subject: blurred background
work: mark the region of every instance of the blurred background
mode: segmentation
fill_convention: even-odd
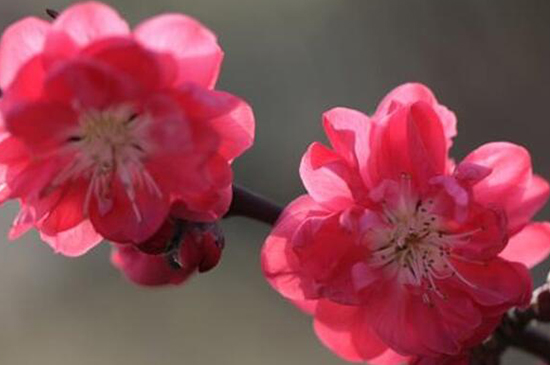
[[[459,133],[452,151],[458,160],[480,144],[495,140],[509,140],[525,145],[532,151],[535,170],[550,179],[550,0],[443,1],[439,0],[123,0],[109,1],[133,24],[160,12],[183,12],[196,17],[217,33],[227,55],[218,87],[248,99],[255,109],[257,120],[256,145],[234,164],[236,180],[284,205],[303,192],[297,170],[302,153],[313,140],[325,140],[320,124],[321,112],[335,106],[346,106],[372,113],[380,99],[395,86],[408,81],[420,81],[430,86],[441,102],[457,113]],[[319,344],[313,333],[310,319],[288,304],[264,282],[259,265],[259,251],[270,227],[238,217],[223,222],[227,243],[222,263],[215,271],[194,278],[187,286],[149,290],[128,284],[109,263],[106,244],[82,258],[70,259],[55,255],[32,233],[16,242],[0,242],[0,364],[82,365],[95,364],[147,365],[152,364],[319,365],[344,363]],[[4,0],[0,1],[0,30],[25,15],[45,16],[45,7],[61,10],[71,1]],[[4,238],[17,207],[8,204],[0,213],[0,236]],[[509,351],[504,364],[535,363],[532,358]],[[548,262],[535,269],[537,283],[541,282],[550,266]],[[550,220],[548,207],[538,217]]]

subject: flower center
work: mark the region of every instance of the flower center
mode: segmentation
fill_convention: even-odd
[[[411,189],[409,177],[404,176],[398,189],[398,200],[390,205],[383,200],[382,205],[383,209],[378,218],[384,223],[369,231],[367,238],[372,250],[369,262],[371,267],[391,270],[397,273],[398,280],[405,285],[411,285],[425,289],[423,297],[426,302],[431,303],[427,292],[433,292],[441,298],[445,297],[438,288],[437,281],[455,276],[467,284],[472,286],[456,269],[450,260],[453,256],[453,247],[460,244],[464,244],[473,234],[477,233],[480,229],[458,234],[447,232],[444,219],[435,212],[436,201],[430,198],[424,200],[418,197]]]
[[[112,186],[113,180],[116,176],[123,186],[133,208],[137,220],[141,222],[142,216],[136,201],[136,187],[145,187],[151,193],[161,196],[161,192],[154,180],[144,167],[143,162],[147,156],[150,149],[148,142],[148,131],[151,121],[150,117],[144,114],[137,114],[132,106],[122,105],[102,110],[86,110],[79,117],[79,132],[67,139],[67,143],[62,151],[70,150],[73,157],[72,160],[53,180],[46,190],[53,189],[73,180],[83,177],[89,181],[83,211],[88,214],[91,196],[97,197],[100,214],[106,214],[111,210],[113,202],[112,195]]]

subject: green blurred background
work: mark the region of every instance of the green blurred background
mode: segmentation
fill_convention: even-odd
[[[161,12],[182,12],[195,16],[217,33],[227,55],[218,87],[244,97],[254,106],[257,119],[256,145],[234,164],[236,181],[285,204],[303,192],[297,171],[300,158],[310,141],[325,140],[320,124],[321,113],[334,106],[347,106],[370,113],[388,90],[406,81],[422,81],[433,89],[441,102],[457,113],[460,133],[452,151],[457,160],[480,144],[494,140],[511,140],[531,148],[536,171],[550,179],[549,111],[550,100],[550,0],[457,0],[186,0],[110,1],[113,5],[133,24]],[[259,268],[259,249],[270,227],[237,217],[223,222],[227,244],[222,264],[214,271],[194,278],[187,286],[151,290],[130,285],[109,264],[106,244],[82,258],[72,259],[56,256],[32,233],[13,243],[0,243],[0,363],[53,365],[124,364],[136,365],[163,364],[307,365],[344,364],[317,342],[308,319],[265,284]],[[0,29],[26,15],[44,16],[45,7],[62,10],[70,1],[0,0]],[[9,204],[0,213],[0,235],[4,238],[17,207]],[[535,363],[528,357],[509,351],[505,364]],[[542,281],[549,263],[534,270],[538,284]],[[545,209],[538,218],[550,219],[550,209]]]

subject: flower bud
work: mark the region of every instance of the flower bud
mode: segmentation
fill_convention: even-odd
[[[138,284],[148,286],[157,286],[170,284],[177,285],[183,283],[195,272],[206,272],[218,264],[224,244],[224,238],[221,230],[216,223],[201,223],[172,219],[165,223],[153,237],[137,246],[131,245],[113,245],[113,250],[111,258],[113,265],[123,272],[128,279]]]
[[[147,240],[137,244],[135,246],[138,250],[146,254],[153,255],[157,255],[162,254],[168,251],[171,241],[175,234],[176,224],[176,220],[171,217],[169,217],[155,234]]]

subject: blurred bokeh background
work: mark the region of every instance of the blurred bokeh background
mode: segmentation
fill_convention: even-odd
[[[509,140],[525,145],[532,151],[534,166],[540,174],[550,179],[550,0],[441,1],[435,0],[110,0],[132,24],[161,12],[182,12],[195,16],[216,32],[227,55],[218,87],[244,97],[254,106],[257,119],[256,145],[235,164],[236,181],[284,204],[303,192],[296,169],[302,154],[312,140],[325,140],[320,124],[321,113],[334,106],[347,106],[370,113],[387,91],[405,81],[421,81],[432,87],[440,101],[457,113],[460,133],[453,147],[454,156],[460,158],[480,144],[494,140]],[[308,318],[286,302],[263,281],[259,264],[260,247],[270,227],[237,217],[223,222],[227,243],[222,263],[215,271],[194,278],[187,286],[152,290],[128,284],[109,263],[106,244],[82,258],[70,259],[55,255],[32,233],[12,244],[3,238],[0,247],[0,365],[36,364],[51,365],[123,364],[144,365],[154,364],[223,365],[344,364],[316,341]],[[0,30],[25,15],[45,17],[44,8],[64,9],[71,1],[0,0]],[[17,208],[10,204],[0,211],[0,237],[4,237]],[[535,363],[533,359],[510,351],[506,357],[506,364]],[[550,265],[546,263],[534,271],[537,283],[541,282]],[[548,207],[538,216],[550,220]]]

